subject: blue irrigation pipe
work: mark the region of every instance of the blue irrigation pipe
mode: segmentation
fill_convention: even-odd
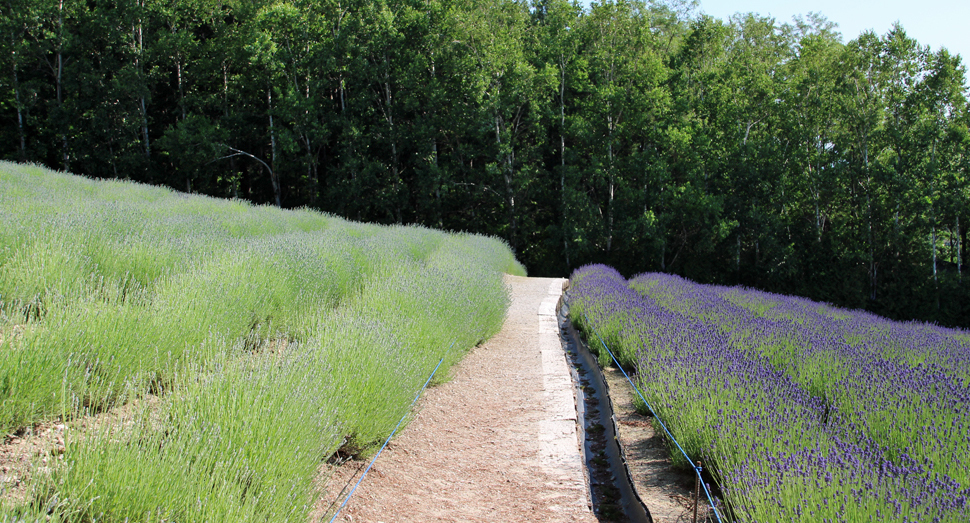
[[[346,505],[353,494],[375,462],[405,419],[410,412],[414,404],[428,385],[443,361],[442,357],[424,384],[415,396],[407,410],[397,424],[380,449],[345,499],[344,501],[334,514],[329,523],[333,523],[341,511]],[[456,342],[452,342],[450,349]]]
[[[637,394],[648,408],[670,439],[680,451],[688,463],[692,465],[700,483],[702,486],[718,522],[723,523],[721,518],[706,484],[703,480],[701,475],[702,467],[693,465],[694,463],[657,414],[652,407],[646,400],[639,389],[630,378],[611,350],[610,350],[591,323],[587,315],[583,313],[587,324],[596,336],[604,348],[610,355],[617,367],[623,374],[634,389]]]

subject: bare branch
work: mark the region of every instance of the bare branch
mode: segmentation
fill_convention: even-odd
[[[273,170],[266,162],[256,156],[249,153],[224,144],[216,144],[226,148],[231,151],[237,154],[230,155],[217,159],[218,160],[229,158],[242,155],[249,157],[257,161],[265,167],[271,176],[274,176]]]

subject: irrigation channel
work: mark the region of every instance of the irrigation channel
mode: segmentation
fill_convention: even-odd
[[[568,317],[568,301],[564,295],[557,314],[560,330],[560,337],[570,365],[570,371],[575,387],[578,430],[583,446],[585,469],[588,476],[590,500],[594,512],[601,520],[614,521],[627,521],[631,523],[648,523],[653,521],[648,510],[638,495],[618,441],[616,420],[608,386],[595,357],[582,341]]]
[[[451,369],[448,379],[424,391],[412,410],[410,423],[392,439],[362,482],[358,476],[370,463],[351,461],[322,472],[323,490],[315,505],[312,521],[332,520],[337,507],[346,505],[334,523],[490,522],[570,523],[625,522],[684,523],[692,520],[687,502],[692,488],[684,488],[683,474],[672,469],[665,439],[652,430],[651,419],[635,412],[632,389],[608,367],[603,374],[566,317],[568,310],[561,299],[565,279],[506,277],[512,298],[502,331],[473,349]],[[347,493],[359,482],[359,487],[348,501]],[[636,491],[624,462],[631,468]]]

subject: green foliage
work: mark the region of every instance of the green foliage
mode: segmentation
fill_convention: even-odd
[[[673,272],[703,282],[741,284],[867,309],[893,317],[967,325],[969,284],[962,279],[970,219],[967,151],[970,124],[965,67],[959,56],[921,46],[896,25],[883,34],[842,35],[819,13],[785,22],[749,13],[719,21],[695,12],[693,1],[613,0],[583,6],[566,0],[411,0],[223,3],[207,0],[145,1],[115,8],[99,2],[15,0],[0,15],[0,158],[31,161],[97,178],[129,178],[198,193],[294,208],[309,207],[347,218],[389,224],[409,223],[500,236],[536,275],[562,275],[585,263],[609,263],[627,275],[650,270]]]
[[[439,381],[469,348],[499,331],[509,300],[500,273],[526,274],[503,241],[476,235],[443,233],[420,227],[364,225],[306,210],[292,211],[185,194],[126,182],[89,180],[34,167],[1,163],[0,258],[0,429],[10,433],[43,421],[71,419],[115,409],[112,419],[94,433],[71,432],[64,456],[33,481],[27,505],[14,510],[27,516],[47,513],[71,521],[306,521],[319,464],[341,446],[362,450],[385,439],[437,361],[443,358]]]

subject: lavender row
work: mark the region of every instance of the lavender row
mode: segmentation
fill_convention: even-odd
[[[666,422],[693,459],[704,459],[714,470],[730,514],[739,521],[933,521],[967,521],[966,482],[940,471],[935,461],[908,448],[889,445],[874,435],[869,419],[833,406],[832,399],[823,393],[828,382],[818,379],[828,356],[831,332],[793,329],[804,317],[790,321],[761,314],[722,296],[727,289],[702,286],[660,275],[645,275],[630,283],[608,266],[586,266],[574,273],[571,293],[574,319],[583,329],[596,329],[619,354],[624,366],[636,367],[639,384],[657,414]],[[860,378],[853,368],[833,375],[844,381]],[[842,351],[859,350],[863,344],[842,344]],[[868,390],[857,386],[855,392],[861,396]],[[798,310],[810,312],[810,302]],[[783,363],[795,359],[802,365]]]
[[[811,301],[745,289],[699,285],[671,275],[647,274],[633,279],[631,287],[724,332],[731,332],[736,350],[757,350],[814,394],[823,398],[830,407],[860,422],[866,434],[885,446],[887,455],[892,458],[907,454],[929,460],[933,471],[964,485],[970,485],[970,471],[965,453],[970,427],[964,414],[970,406],[970,392],[965,381],[966,367],[946,364],[970,355],[970,345],[963,339],[966,333],[924,324],[892,322],[867,313],[834,309]],[[738,304],[760,304],[756,309]]]

